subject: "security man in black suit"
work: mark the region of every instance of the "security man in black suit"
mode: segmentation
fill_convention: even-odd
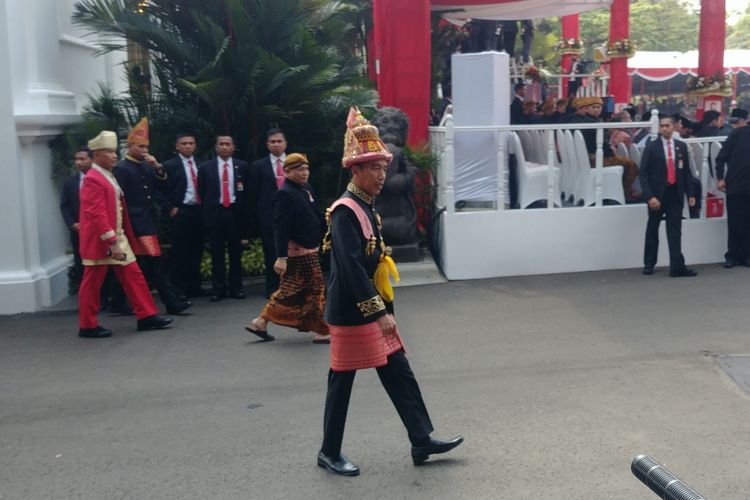
[[[639,175],[643,196],[648,205],[648,219],[645,240],[643,275],[653,275],[658,253],[658,233],[661,220],[665,217],[670,259],[670,277],[689,277],[696,276],[697,272],[687,268],[681,250],[681,227],[684,196],[688,197],[689,206],[694,206],[696,202],[686,143],[673,139],[674,118],[666,115],[659,120],[659,139],[651,142],[645,148],[642,156]]]
[[[251,201],[259,230],[263,248],[265,268],[265,295],[267,299],[279,286],[279,276],[274,270],[274,264],[277,256],[274,243],[273,222],[273,199],[278,189],[284,182],[284,176],[283,165],[286,158],[287,141],[284,132],[276,127],[267,131],[267,137],[266,146],[270,154],[251,163]]]
[[[144,117],[133,129],[128,137],[128,149],[125,157],[112,171],[123,193],[135,238],[133,248],[138,264],[150,285],[156,288],[169,314],[178,314],[185,311],[192,305],[190,301],[179,298],[172,287],[162,268],[160,245],[158,239],[154,212],[156,208],[166,209],[168,203],[165,193],[167,175],[166,171],[156,158],[149,153],[148,122]]]
[[[208,234],[212,259],[212,271],[213,293],[210,300],[214,302],[222,300],[228,295],[237,299],[245,299],[245,294],[242,289],[241,244],[243,234],[248,233],[249,209],[248,197],[250,176],[250,170],[247,163],[232,157],[236,147],[231,135],[223,134],[216,137],[215,148],[217,158],[200,163],[198,174],[198,191],[202,204],[202,216],[204,227]],[[229,256],[228,291],[225,263],[225,248]]]
[[[731,268],[738,264],[750,267],[750,128],[746,125],[734,129],[723,144],[716,158],[717,186],[720,190],[726,192],[728,239],[728,249],[726,254],[724,267]],[[747,111],[735,109],[732,114],[746,120],[748,116]]]
[[[205,235],[202,222],[201,201],[198,191],[198,169],[199,163],[194,156],[197,144],[194,132],[185,132],[177,135],[175,147],[178,154],[162,164],[167,173],[167,183],[168,213],[171,229],[171,280],[174,286],[188,298],[207,296],[211,293],[201,288],[201,274],[200,267],[203,256]]]
[[[526,85],[520,82],[515,84],[514,88],[515,90],[515,95],[511,104],[510,111],[510,124],[525,124],[527,120],[523,112],[523,106],[526,94]]]
[[[82,262],[79,251],[79,223],[80,201],[79,195],[85,174],[90,169],[93,161],[90,152],[86,146],[79,148],[76,152],[74,158],[74,162],[77,172],[64,182],[61,195],[60,210],[65,223],[68,228],[74,257],[74,270],[75,278],[80,281],[83,274]]]

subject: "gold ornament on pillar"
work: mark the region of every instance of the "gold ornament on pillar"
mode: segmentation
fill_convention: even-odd
[[[636,46],[627,38],[623,39],[615,40],[607,45],[606,54],[610,59],[615,58],[630,58],[636,53]]]
[[[584,43],[581,39],[573,38],[566,38],[558,41],[555,46],[555,50],[562,55],[579,55],[583,52],[584,48]]]
[[[717,96],[728,97],[732,95],[733,91],[733,78],[731,74],[726,74],[718,73],[712,76],[690,76],[687,80],[687,87],[686,91],[688,95],[695,96]]]

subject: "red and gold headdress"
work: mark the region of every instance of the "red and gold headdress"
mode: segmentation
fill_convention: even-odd
[[[344,138],[344,152],[342,160],[342,164],[344,168],[349,168],[354,165],[370,161],[384,159],[388,161],[392,160],[392,155],[380,138],[378,129],[362,116],[361,112],[355,107],[351,107],[349,113],[347,120],[347,131]]]
[[[148,119],[144,116],[138,123],[131,131],[128,136],[127,141],[128,145],[136,144],[141,145],[149,145],[149,128]]]

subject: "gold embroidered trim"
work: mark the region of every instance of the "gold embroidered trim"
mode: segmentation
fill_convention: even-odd
[[[103,241],[109,240],[115,237],[116,235],[115,231],[113,230],[109,230],[100,236],[100,239]]]
[[[381,311],[386,309],[385,304],[382,298],[378,295],[373,297],[362,302],[357,303],[357,305],[364,317],[368,317]]]
[[[362,200],[369,205],[372,205],[374,201],[374,197],[354,184],[354,183],[350,182],[347,187],[347,190]]]
[[[327,228],[327,230],[323,238],[322,245],[322,250],[324,253],[330,251],[331,247],[331,218],[332,212],[331,208],[327,208],[325,212],[325,217]]]

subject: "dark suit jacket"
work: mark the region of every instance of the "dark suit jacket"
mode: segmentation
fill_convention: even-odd
[[[66,226],[71,229],[74,224],[79,222],[80,202],[80,173],[77,173],[70,177],[64,182],[61,195],[60,210]]]
[[[168,201],[165,194],[166,179],[158,178],[154,168],[142,162],[140,163],[133,161],[126,157],[112,171],[124,193],[128,211],[135,236],[156,235],[157,231],[155,220],[154,208],[158,207],[164,209],[168,208]]]
[[[371,302],[379,295],[372,281],[381,253],[380,245],[376,245],[374,251],[368,254],[366,250],[367,241],[364,237],[360,223],[354,211],[345,206],[338,206],[333,211],[331,217],[331,266],[329,275],[325,308],[325,318],[328,323],[341,326],[360,325],[375,321],[381,316],[393,312],[393,303],[385,302],[385,309],[366,311],[360,309],[359,304]],[[354,199],[364,211],[378,240],[380,236],[372,207],[348,191],[341,196]]]
[[[221,181],[218,170],[218,160],[215,158],[201,163],[198,169],[198,191],[202,201],[202,210],[203,222],[207,230],[213,228],[218,220],[221,203]],[[234,172],[234,181],[235,201],[233,208],[235,214],[243,236],[249,236],[249,193],[251,177],[248,163],[232,157]]]
[[[583,136],[589,154],[596,154],[596,129],[581,129],[580,131]],[[581,114],[575,113],[569,119],[568,123],[601,123],[601,120],[587,114]],[[605,129],[603,133],[603,141],[602,145],[603,155],[606,159],[615,155],[613,151],[609,141],[609,132]]]
[[[716,158],[716,173],[718,179],[725,179],[726,185],[727,193],[731,195],[736,194],[750,194],[750,127],[746,126],[734,130],[728,137],[724,143]]]
[[[187,188],[187,183],[191,181],[188,179],[180,156],[178,155],[162,163],[163,167],[167,172],[166,191],[166,196],[168,200],[168,208],[179,208],[183,202]],[[196,171],[198,170],[200,162],[194,156],[193,160]]]
[[[510,109],[510,124],[522,124],[526,122],[525,116],[523,112],[523,104],[522,100],[518,96],[514,96]]]
[[[273,201],[277,190],[276,178],[274,174],[274,168],[271,164],[270,155],[266,156],[256,161],[251,164],[251,201],[254,214],[257,220],[257,226],[260,231],[262,237],[270,237],[273,233]]]
[[[660,139],[651,142],[645,147],[641,159],[639,177],[644,200],[648,201],[651,197],[655,197],[662,203],[667,183],[667,163],[662,140]],[[684,202],[685,195],[691,198],[695,196],[688,154],[686,144],[678,140],[674,140],[676,184],[679,192],[680,204]]]
[[[322,219],[314,199],[312,188],[309,184],[301,185],[287,179],[274,196],[273,209],[273,223],[276,254],[280,257],[286,257],[288,252],[288,244],[291,240],[304,247],[310,249],[319,246],[322,236]]]

